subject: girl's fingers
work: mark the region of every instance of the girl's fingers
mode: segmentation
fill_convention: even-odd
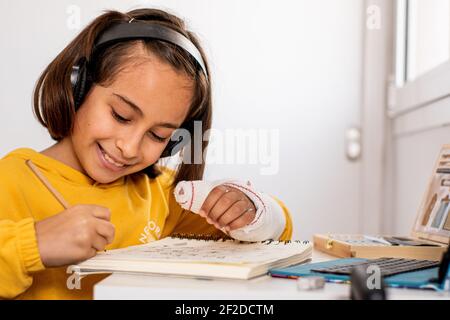
[[[232,187],[221,185],[212,190],[203,204],[199,214],[206,219],[208,223],[213,224],[216,228],[226,230],[232,230],[243,227],[253,221],[255,214],[255,209],[254,205],[243,192]]]
[[[255,217],[255,213],[253,209],[254,208],[251,208],[245,212],[240,216],[225,226],[225,230],[229,231],[232,230],[238,229],[247,225],[252,222]]]
[[[230,223],[234,220],[238,218],[248,210],[252,206],[243,198],[238,200],[219,217],[216,222],[219,226],[220,227],[224,227]]]
[[[206,199],[203,204],[199,213],[202,217],[208,217],[210,211],[221,197],[230,190],[230,189],[222,185],[221,185],[214,188],[213,189],[208,195]]]
[[[90,206],[92,209],[92,215],[97,218],[102,219],[106,221],[110,221],[111,217],[111,212],[108,208],[97,206]]]
[[[232,207],[240,201],[245,199],[237,192],[231,189],[231,191],[224,193],[222,196],[211,209],[208,215],[208,219],[212,222],[216,224],[223,214],[227,213]],[[237,216],[242,212],[238,212],[239,209],[234,209],[234,215]]]
[[[84,258],[87,259],[91,258],[95,256],[96,256],[98,250],[96,248],[92,247],[89,251],[89,254]]]
[[[96,226],[96,231],[100,237],[104,237],[108,244],[113,242],[115,233],[115,228],[113,224],[107,221],[98,219]]]
[[[102,236],[97,236],[92,242],[92,247],[98,251],[103,251],[105,248],[107,244],[107,240]]]

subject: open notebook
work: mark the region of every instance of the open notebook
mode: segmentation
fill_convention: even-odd
[[[266,274],[269,268],[278,268],[301,263],[310,260],[312,252],[312,244],[307,241],[279,241],[245,242],[208,236],[180,235],[175,235],[151,243],[103,252],[92,258],[73,266],[73,271],[82,276],[94,273],[105,273],[118,272],[152,274],[160,274],[191,277],[210,278],[247,279]]]

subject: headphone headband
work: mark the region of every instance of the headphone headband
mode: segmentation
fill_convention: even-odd
[[[207,70],[201,55],[199,51],[191,41],[182,34],[170,28],[158,23],[150,22],[142,22],[135,20],[130,20],[130,22],[120,22],[111,26],[104,32],[100,36],[95,43],[94,52],[99,49],[117,42],[142,39],[155,39],[167,42],[175,45],[185,50],[194,58],[201,68],[207,79],[208,77]]]
[[[95,59],[95,55],[99,50],[115,43],[129,40],[148,39],[155,39],[167,42],[175,45],[183,49],[193,57],[201,68],[208,81],[208,73],[200,52],[190,40],[182,34],[170,28],[158,23],[150,22],[142,22],[132,19],[128,22],[121,22],[114,24],[108,28],[96,39],[90,59]],[[72,86],[75,108],[78,109],[85,97],[92,83],[92,79],[88,65],[91,61],[86,58],[81,58],[72,68],[70,79]],[[187,141],[181,137],[178,141],[170,141],[160,157],[166,157],[170,156],[184,145]]]

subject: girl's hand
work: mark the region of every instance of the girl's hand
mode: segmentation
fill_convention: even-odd
[[[35,224],[36,233],[41,260],[46,267],[55,267],[74,264],[95,256],[97,251],[102,251],[109,244],[113,242],[115,230],[114,226],[110,221],[110,212],[108,208],[95,205],[76,205],[67,209],[56,215],[40,221]]]
[[[199,215],[205,218],[208,223],[212,224],[219,229],[223,229],[228,232],[245,226],[252,222],[255,217],[256,211],[255,205],[253,203],[243,192],[235,188],[223,185],[219,185],[212,190],[208,195],[200,210]]]

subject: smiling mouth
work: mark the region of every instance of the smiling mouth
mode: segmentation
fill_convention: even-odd
[[[117,162],[109,156],[101,146],[102,145],[98,144],[100,150],[102,154],[104,159],[108,164],[112,165],[117,168],[120,169],[121,169],[131,166],[123,163]]]

